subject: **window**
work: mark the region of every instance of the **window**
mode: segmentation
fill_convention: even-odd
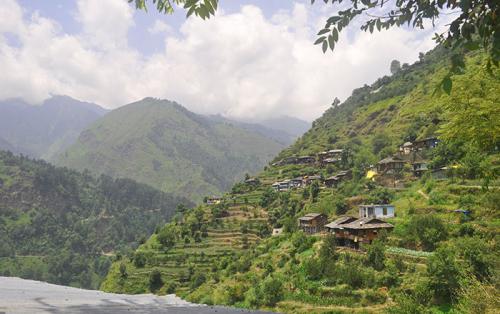
[[[388,211],[387,212],[387,207],[383,207],[383,215],[386,216]]]

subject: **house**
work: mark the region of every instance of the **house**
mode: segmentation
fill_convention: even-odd
[[[289,157],[282,159],[277,162],[273,163],[272,166],[279,166],[291,164],[296,164],[297,162],[297,157]]]
[[[207,197],[206,199],[206,203],[207,205],[211,205],[220,204],[223,200],[224,199],[220,197],[210,196],[212,197]]]
[[[359,217],[362,218],[372,217],[377,218],[390,218],[395,216],[395,207],[394,205],[386,204],[379,204],[373,205],[360,205],[359,208]]]
[[[250,178],[246,180],[245,179],[245,184],[250,185],[251,185],[255,186],[260,184],[260,181],[256,178]]]
[[[316,158],[312,156],[301,156],[296,159],[296,163],[299,164],[314,164],[316,162]]]
[[[272,232],[272,236],[277,236],[282,234],[283,232],[283,228],[273,228]]]
[[[298,219],[299,223],[299,228],[305,232],[306,233],[311,234],[319,232],[321,232],[327,222],[327,217],[325,214],[315,213],[310,213]]]
[[[413,150],[413,143],[411,142],[406,142],[400,146],[399,149],[400,153],[403,155],[410,155]]]
[[[420,177],[424,172],[428,170],[428,165],[426,161],[418,161],[420,162],[416,162],[412,163],[413,171],[413,172],[416,177]]]
[[[327,187],[337,187],[340,182],[352,178],[352,174],[351,170],[345,170],[347,171],[342,171],[337,174],[334,176],[327,178],[324,182]]]
[[[291,187],[292,186],[294,188],[300,188],[303,184],[303,177],[297,177],[290,180]]]
[[[326,151],[325,151],[318,153],[318,156],[321,161],[323,161],[326,159],[340,160],[343,152],[343,149],[334,149]]]
[[[439,141],[436,137],[428,137],[430,138],[426,138],[419,140],[417,140],[412,143],[412,150],[415,151],[420,151],[426,149],[430,149],[434,148],[438,145]]]
[[[314,176],[305,176],[303,179],[303,185],[308,185],[315,181],[319,181],[321,180],[321,176],[317,175],[312,175]]]
[[[326,158],[321,160],[321,165],[324,166],[326,165],[338,163],[338,162],[342,160],[341,159],[335,158],[331,157],[333,158]]]
[[[289,180],[284,180],[286,181],[276,182],[272,184],[272,188],[276,191],[281,192],[281,191],[285,191],[289,190],[292,186],[291,185],[291,181]]]
[[[359,243],[371,244],[373,240],[377,238],[381,230],[393,231],[392,230],[395,226],[377,218],[371,217],[357,219],[353,217],[342,217],[329,224],[325,225],[325,229],[334,235],[338,245],[351,247],[355,248],[359,248]]]
[[[385,158],[378,162],[377,165],[377,172],[380,173],[394,173],[402,170],[406,161],[399,157],[395,156],[391,156],[386,158]]]

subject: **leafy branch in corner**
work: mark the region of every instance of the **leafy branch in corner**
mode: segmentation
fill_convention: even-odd
[[[218,6],[218,0],[152,0],[153,4],[160,13],[168,14],[172,14],[174,11],[174,5],[184,8],[187,12],[186,16],[188,17],[194,14],[200,17],[205,20],[209,18],[214,15],[217,10]],[[128,0],[129,4],[134,1],[137,9],[147,11],[147,6],[146,4],[147,0]]]
[[[361,26],[361,30],[371,32],[385,30],[395,27],[405,26],[423,29],[425,21],[430,21],[434,25],[436,19],[443,15],[452,14],[459,15],[448,25],[448,29],[444,33],[435,35],[434,39],[437,43],[452,49],[457,53],[451,58],[451,68],[440,83],[440,87],[449,94],[452,88],[452,75],[462,73],[465,66],[463,51],[470,51],[484,48],[489,55],[487,67],[490,71],[493,64],[497,68],[500,60],[500,27],[499,23],[500,11],[499,0],[469,0],[465,1],[447,0],[424,1],[408,0],[398,0],[394,1],[382,0],[351,0],[352,7],[341,11],[327,19],[325,27],[318,32],[315,44],[321,45],[324,53],[329,48],[333,51],[339,39],[339,33],[345,28],[356,18],[360,16],[368,17]],[[344,0],[322,0],[326,4],[341,4]],[[311,0],[311,4],[315,4],[316,0]]]

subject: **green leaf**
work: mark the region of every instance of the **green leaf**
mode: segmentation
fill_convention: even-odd
[[[322,36],[316,40],[314,44],[315,45],[317,45],[323,42],[326,38],[326,36]]]
[[[325,34],[331,31],[329,30],[331,29],[326,28],[324,29],[323,29],[320,31],[319,31],[317,35],[320,36]]]
[[[327,50],[328,48],[328,43],[327,41],[323,41],[323,43],[322,48],[324,54]]]
[[[338,41],[339,33],[338,35],[338,31],[335,27],[332,31],[332,36],[334,41],[336,42]]]
[[[334,40],[333,35],[329,35],[328,38],[328,44],[331,50],[333,51],[335,45],[335,41]]]

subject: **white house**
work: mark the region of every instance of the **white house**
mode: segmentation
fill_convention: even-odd
[[[370,205],[360,205],[359,208],[359,218],[390,218],[395,216],[395,207],[394,205],[386,204],[372,204]]]

